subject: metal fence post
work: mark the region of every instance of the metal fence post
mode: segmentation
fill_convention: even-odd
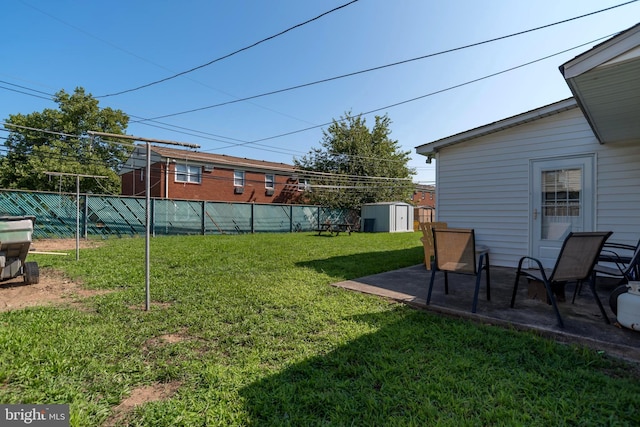
[[[251,234],[254,234],[255,232],[255,203],[252,202],[251,204],[250,221],[250,230]]]
[[[201,204],[201,227],[202,235],[206,235],[206,224],[205,220],[206,212],[206,201],[202,201]]]
[[[290,228],[290,233],[293,232],[293,205],[291,205],[289,206],[289,210]]]
[[[83,220],[82,218],[83,235],[84,239],[88,239],[88,201],[89,195],[85,193],[84,199]]]

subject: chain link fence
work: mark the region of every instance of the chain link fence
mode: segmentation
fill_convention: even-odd
[[[275,232],[303,232],[319,230],[320,225],[328,221],[353,224],[355,229],[359,228],[360,220],[359,211],[327,208],[322,206],[240,203],[159,199],[152,199],[149,211],[152,235],[229,234]],[[36,216],[33,238],[66,238],[75,237],[77,227],[83,237],[135,236],[145,234],[146,214],[146,199],[138,197],[61,193],[8,190],[0,190],[0,216]]]

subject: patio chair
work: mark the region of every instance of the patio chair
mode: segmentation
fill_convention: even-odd
[[[605,243],[598,259],[598,262],[594,268],[594,273],[608,276],[617,277],[624,281],[632,281],[640,279],[640,240],[636,246],[617,243]],[[611,267],[612,263],[616,267]],[[603,264],[608,263],[608,265]]]
[[[471,313],[476,313],[482,271],[486,269],[486,292],[487,300],[490,301],[490,274],[489,249],[484,246],[476,246],[474,229],[444,228],[433,228],[434,259],[426,304],[430,303],[436,272],[440,271],[444,272],[445,286],[445,294],[448,294],[448,273],[456,273],[476,276],[475,288]]]
[[[432,258],[434,254],[433,235],[432,230],[435,228],[443,229],[441,228],[447,228],[447,222],[424,222],[419,224],[419,227],[423,234],[423,237],[420,239],[423,244],[425,261],[425,266],[427,270],[431,269]]]
[[[595,285],[598,276],[605,278],[619,279],[618,286],[630,281],[636,281],[640,279],[640,240],[636,246],[611,242],[605,244],[599,256],[597,264],[594,266],[592,279]],[[573,299],[574,303],[576,296],[581,290],[581,286],[577,286],[574,292]]]
[[[564,324],[558,308],[555,296],[553,291],[559,288],[563,289],[565,283],[575,281],[579,287],[583,282],[587,281],[599,308],[604,318],[605,322],[610,323],[596,292],[592,274],[599,255],[605,242],[612,232],[571,232],[565,239],[554,267],[552,270],[545,270],[540,260],[527,256],[521,258],[518,265],[510,307],[514,308],[516,295],[520,277],[523,276],[531,280],[542,282],[545,287],[548,301],[553,307],[560,328],[564,328]],[[525,260],[531,261],[537,265],[538,270],[523,270],[523,264]]]

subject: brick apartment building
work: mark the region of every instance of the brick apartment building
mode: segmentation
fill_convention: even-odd
[[[150,196],[156,198],[237,202],[276,203],[296,203],[301,201],[304,187],[298,178],[296,168],[292,165],[179,149],[151,146]],[[146,146],[137,146],[121,171],[121,195],[145,196]]]

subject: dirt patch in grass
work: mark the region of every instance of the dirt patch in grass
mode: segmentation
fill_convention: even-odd
[[[25,285],[22,277],[0,282],[0,311],[8,311],[32,306],[36,306],[67,302],[73,303],[77,299],[106,293],[111,291],[100,291],[83,289],[80,283],[74,282],[60,272],[52,269],[39,269],[39,284]],[[37,240],[32,242],[30,250],[43,251],[41,252],[74,250],[76,246],[76,239],[52,239],[50,240]],[[80,248],[96,247],[103,242],[81,240]],[[26,261],[38,261],[35,257],[27,256]]]
[[[167,383],[159,383],[141,387],[134,389],[128,397],[115,407],[113,413],[102,425],[108,427],[120,425],[136,407],[146,403],[164,400],[171,398],[181,386],[181,382],[175,381]]]
[[[76,249],[76,239],[72,238],[70,239],[36,239],[31,242],[30,251],[67,251]],[[79,249],[94,248],[101,246],[104,242],[100,240],[95,240],[79,239]]]
[[[21,277],[0,283],[0,311],[7,311],[34,306],[39,306],[60,303],[73,303],[80,299],[110,292],[110,291],[89,290],[82,288],[81,284],[72,281],[60,272],[50,269],[41,269],[39,283],[36,284],[26,285]]]

